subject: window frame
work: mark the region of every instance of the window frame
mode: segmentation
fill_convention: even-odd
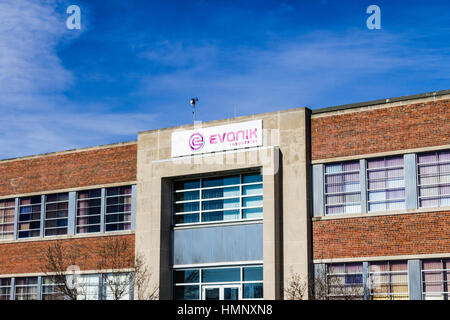
[[[402,210],[402,211],[406,210],[406,188],[405,165],[405,160],[404,155],[393,155],[389,156],[371,158],[366,160],[365,176],[366,178],[366,195],[367,213],[387,212],[396,211]],[[401,187],[389,187],[372,189],[371,190],[369,186],[371,181],[384,181],[385,186],[389,180],[388,171],[393,169],[402,169],[403,175],[402,174],[403,186]],[[394,190],[403,190],[404,194],[403,198],[388,199],[380,200],[370,200],[370,192],[378,192],[383,191],[387,192]],[[387,160],[391,158],[401,158],[402,158],[403,165],[387,166]],[[384,163],[384,167],[373,168],[369,168],[369,161],[380,160],[383,159]],[[384,178],[369,179],[369,172],[373,172],[375,171],[384,171]],[[374,203],[384,203],[387,207],[383,210],[370,210],[371,204]],[[396,202],[403,202],[405,208],[397,209],[389,209],[389,203],[394,203]]]
[[[450,149],[444,149],[435,151],[421,152],[416,154],[416,175],[417,182],[416,186],[417,190],[417,209],[439,208],[443,208],[450,207],[450,205],[442,205],[442,198],[446,197],[450,198],[450,194],[441,195],[441,187],[448,185],[450,190],[450,182],[442,182],[427,184],[421,184],[420,181],[421,177],[438,177],[441,181],[441,173],[440,171],[441,165],[450,165],[450,160],[446,160],[442,161],[439,160],[440,153],[446,152],[450,152]],[[429,187],[437,187],[439,190],[439,195],[427,196],[421,196],[421,188],[425,189]],[[420,163],[419,159],[421,155],[426,155],[428,154],[434,154],[438,157],[438,161]],[[420,168],[428,166],[437,166],[438,173],[434,174],[420,174]],[[438,206],[421,206],[421,199],[434,199],[438,201]],[[450,175],[450,171],[448,174]]]
[[[202,300],[202,295],[203,287],[208,286],[221,286],[234,285],[240,287],[241,295],[241,300],[264,300],[264,278],[261,280],[250,280],[246,281],[244,277],[244,269],[249,268],[260,267],[264,271],[263,263],[258,263],[256,264],[237,265],[229,266],[198,267],[174,268],[172,270],[172,278],[174,279],[172,285],[172,289],[173,299],[176,299],[175,291],[177,287],[198,286],[198,300]],[[240,279],[235,281],[209,282],[203,282],[203,270],[222,269],[239,269]],[[180,271],[184,271],[187,270],[198,270],[198,282],[191,282],[175,283],[175,272]],[[246,284],[262,284],[263,288],[263,294],[262,298],[244,298],[244,288]]]
[[[247,221],[259,221],[263,220],[263,198],[264,188],[263,175],[258,171],[248,171],[250,172],[232,173],[214,176],[207,176],[196,178],[189,178],[174,180],[174,186],[172,190],[172,196],[171,200],[172,206],[172,226],[176,227],[185,226],[192,226],[210,224],[220,224],[233,223]],[[207,187],[203,187],[203,180],[214,178],[221,178],[230,177],[232,176],[239,176],[240,184],[235,184]],[[239,215],[238,219],[202,221],[204,213],[221,212],[219,211],[226,212],[239,211]],[[230,208],[214,209],[203,209],[203,202],[213,201],[230,200],[232,199],[239,199],[239,206]],[[227,189],[230,188],[239,188],[239,194],[231,196],[208,198],[203,198],[203,191],[219,189]],[[176,190],[175,183],[185,181],[191,181],[194,180],[199,180],[199,187],[195,188],[183,189]],[[190,200],[176,200],[176,194],[181,193],[193,192],[194,191],[198,191],[199,195],[198,199]],[[192,215],[193,214],[198,214],[198,222],[176,223],[176,217],[179,216]],[[190,203],[198,203],[198,210],[188,211],[176,211],[176,205]],[[248,218],[244,218],[244,210],[248,209],[261,209],[262,212],[260,217]],[[248,186],[260,186],[262,187],[260,193],[243,195],[244,188]],[[253,174],[257,174],[261,175],[261,181],[244,183],[244,176]],[[249,206],[244,206],[244,200],[250,198],[258,198],[261,198],[261,205]]]
[[[104,218],[103,229],[105,233],[111,233],[125,231],[131,231],[132,227],[133,213],[133,209],[132,205],[133,199],[133,185],[122,185],[124,186],[111,187],[105,188],[104,201],[105,205],[104,206]],[[116,212],[112,213],[108,213],[108,206],[113,206],[116,204],[108,205],[108,198],[130,198],[130,210],[128,211]],[[129,221],[125,221],[107,222],[107,216],[119,215],[121,214],[124,215],[129,214]],[[115,188],[127,188],[128,186],[130,189],[130,193],[128,194],[121,193],[117,195],[108,196],[108,190]],[[129,224],[129,229],[113,230],[107,230],[107,225],[124,225]],[[123,205],[126,206],[125,202]]]
[[[345,263],[338,263],[326,264],[326,277],[327,293],[327,297],[333,297],[329,300],[342,300],[338,297],[342,297],[347,300],[350,296],[355,298],[353,300],[364,300],[365,296],[364,270],[363,262],[347,262]],[[334,285],[330,285],[329,278],[334,277],[340,277],[345,276],[344,280],[348,276],[353,276],[356,275],[361,275],[361,281],[360,285],[350,284],[344,283],[343,285],[345,289],[345,295],[339,295],[330,293],[330,287]],[[344,272],[336,273],[330,273],[330,267],[337,265],[344,265]],[[356,265],[356,264],[361,266],[361,272],[348,272],[347,268],[350,265]],[[353,287],[361,287],[361,294],[348,294],[348,289]]]
[[[44,207],[44,213],[43,211],[44,218],[43,233],[44,237],[54,237],[67,236],[69,233],[69,199],[69,192],[64,192],[60,193],[50,194],[45,194]],[[50,204],[58,204],[67,202],[67,216],[65,217],[51,218],[47,218],[47,205]],[[60,227],[46,227],[46,222],[49,221],[53,221],[64,220],[64,218],[67,222],[66,226]],[[48,196],[55,195],[60,195],[62,194],[67,194],[67,200],[47,201],[48,197]],[[59,229],[66,229],[66,233],[64,234],[47,235],[46,232],[48,230],[57,230]],[[61,211],[59,209],[55,211],[57,212]],[[49,210],[53,212],[56,210]]]
[[[38,238],[42,237],[43,233],[43,225],[42,220],[43,216],[42,207],[43,205],[42,200],[42,195],[37,195],[33,196],[19,197],[18,211],[17,224],[17,239],[23,239]],[[22,214],[21,209],[25,207],[31,207],[31,213],[22,213],[32,215],[33,213],[32,208],[39,205],[40,208],[39,211],[39,219],[32,219],[23,221],[22,222],[20,218]],[[23,230],[20,229],[21,224],[31,223],[39,221],[39,228],[30,228]],[[39,196],[40,200],[39,204],[35,203],[26,204],[22,204],[22,201],[29,198],[31,203],[31,199]],[[33,232],[35,231],[39,231],[39,235],[33,236],[21,237],[20,234],[22,232]],[[38,212],[33,212],[36,213]]]
[[[74,233],[78,235],[79,234],[91,234],[102,233],[102,217],[104,214],[102,207],[103,197],[102,188],[94,188],[92,189],[88,189],[77,191],[76,193],[75,218],[74,224],[75,228]],[[100,214],[84,215],[78,215],[79,208],[79,203],[83,201],[98,200],[97,199],[101,201],[99,206],[91,206],[82,209],[96,208],[100,208]],[[78,224],[78,218],[85,218],[96,217],[99,216],[99,222],[94,224],[84,224],[82,225]],[[98,197],[79,198],[79,194],[83,192],[89,192],[95,190],[100,190],[100,196]],[[78,232],[78,227],[86,227],[88,228],[92,226],[98,226],[100,230],[91,232],[87,231],[88,232]]]
[[[16,211],[16,202],[15,198],[10,198],[12,199],[4,199],[0,200],[0,203],[4,203],[11,202],[14,204],[11,206],[6,206],[0,207],[1,217],[3,222],[0,222],[0,229],[1,227],[0,236],[0,241],[7,241],[14,240],[15,236],[15,231],[16,225],[15,227]],[[8,210],[13,210],[14,212],[12,216],[12,222],[5,222],[5,215],[6,217],[5,211],[7,211]],[[11,226],[12,224],[12,232],[10,232],[4,231],[5,226]],[[9,235],[10,233],[11,237],[9,238],[5,238],[5,235]]]
[[[440,259],[426,259],[421,261],[421,276],[422,300],[450,300],[450,258],[442,258]],[[425,281],[425,274],[428,272],[437,273],[437,272],[441,273],[442,277],[442,281]],[[438,292],[426,292],[425,290],[427,282],[428,284],[432,283],[436,284],[441,283],[442,285],[442,291]],[[424,262],[430,262],[433,261],[439,261],[442,265],[442,269],[430,269],[424,270]],[[439,295],[443,296],[443,299],[424,299],[428,295],[432,296],[435,295]]]
[[[361,182],[361,164],[360,160],[349,160],[347,161],[341,161],[330,163],[325,163],[323,167],[323,208],[324,216],[335,216],[355,214],[361,214],[363,210],[363,192]],[[358,173],[358,177],[359,191],[327,192],[327,185],[333,184],[337,183],[327,183],[327,176],[332,176],[350,174],[355,174]],[[339,196],[354,195],[359,194],[359,202],[348,202],[328,204],[327,201],[327,196]],[[328,213],[327,208],[332,207],[337,207],[341,206],[344,207],[344,212],[347,205],[359,205],[359,212],[354,212],[345,213],[347,212],[335,213]],[[359,163],[359,169],[355,170],[343,171],[342,166],[347,163],[352,163],[350,162]],[[341,172],[331,172],[327,173],[327,167],[331,166],[334,165],[341,165]],[[341,185],[344,185],[343,181]]]
[[[374,296],[388,296],[390,299],[379,299],[382,300],[410,300],[409,283],[409,271],[408,264],[407,260],[398,260],[392,261],[379,261],[373,262],[368,264],[368,277],[370,285],[369,290],[369,298],[374,301]],[[375,275],[381,275],[379,274],[386,275],[390,278],[388,282],[379,282],[375,284],[389,287],[389,292],[378,293],[374,294],[374,282],[372,276]],[[378,263],[380,264],[382,263],[388,265],[388,271],[374,272],[371,270],[371,266]],[[406,294],[398,293],[393,292],[393,285],[399,285],[404,286],[405,284],[408,290]],[[406,264],[406,270],[402,270],[392,271],[391,269],[392,265],[397,263],[402,263]],[[399,274],[406,274],[406,282],[393,282],[392,277]],[[405,299],[395,299],[394,296],[405,296]]]

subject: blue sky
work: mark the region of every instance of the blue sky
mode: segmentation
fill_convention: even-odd
[[[450,2],[446,1],[224,1],[185,1],[40,0],[0,0],[0,159],[133,140],[139,131],[192,123],[189,97],[199,96],[197,119],[204,121],[297,107],[321,108],[337,105],[446,89],[450,89]],[[81,30],[67,30],[66,25],[66,8],[73,3],[81,8]],[[381,8],[381,30],[369,30],[366,26],[366,8],[373,3]]]

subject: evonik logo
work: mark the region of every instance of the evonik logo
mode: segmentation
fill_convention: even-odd
[[[195,133],[191,135],[189,139],[189,145],[192,151],[197,151],[201,149],[202,149],[205,143],[204,140],[203,135],[199,133]]]

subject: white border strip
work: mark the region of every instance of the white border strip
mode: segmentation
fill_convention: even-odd
[[[450,251],[449,253],[429,254],[402,255],[394,256],[359,257],[351,258],[342,258],[320,259],[313,259],[313,263],[317,264],[322,263],[333,263],[356,262],[376,261],[397,260],[405,260],[420,259],[424,260],[427,259],[446,258],[450,258]]]
[[[232,266],[253,265],[261,265],[263,264],[263,260],[254,260],[252,261],[237,261],[227,262],[207,263],[194,264],[174,265],[170,265],[169,267],[173,269],[177,269],[196,268],[219,267],[223,266],[225,267]]]

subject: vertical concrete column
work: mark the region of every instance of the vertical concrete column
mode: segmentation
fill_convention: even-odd
[[[10,300],[14,300],[15,298],[15,279],[13,276],[11,279],[10,299]]]
[[[42,276],[38,276],[37,279],[37,300],[42,300]]]
[[[106,299],[106,295],[105,297],[104,292],[103,278],[102,274],[99,274],[98,277],[98,300],[102,300]]]
[[[101,207],[100,226],[100,231],[101,233],[105,232],[105,221],[106,203],[106,190],[107,189],[103,188],[101,190]]]
[[[283,250],[282,254],[283,260],[283,297],[289,282],[290,278],[295,275],[299,276],[305,281],[309,282],[312,271],[311,220],[312,201],[310,184],[311,176],[310,153],[308,152],[310,143],[309,113],[306,109],[293,113],[283,113],[279,115],[280,141],[282,184],[281,186],[282,198],[281,212],[283,224]]]
[[[73,235],[75,234],[76,214],[76,192],[69,192],[68,209],[68,235]]]
[[[363,262],[363,284],[364,296],[364,300],[369,300],[370,294],[370,288],[369,269],[369,265],[367,261],[365,262]]]
[[[19,238],[18,225],[20,211],[19,213],[19,204],[20,200],[19,198],[15,198],[15,208],[14,225],[14,238],[15,240]]]
[[[405,182],[406,204],[406,209],[416,209],[418,206],[417,180],[417,178],[416,154],[405,154],[404,157],[404,166]]]
[[[134,272],[133,275],[132,275],[129,287],[129,300],[134,300],[134,287],[135,281]]]
[[[410,300],[422,300],[422,289],[421,268],[421,264],[420,260],[416,259],[414,260],[408,260],[408,280],[409,296]]]
[[[316,217],[324,216],[324,165],[322,164],[312,165],[312,185],[313,191],[312,189],[313,195],[313,216]]]
[[[360,177],[361,197],[361,213],[367,213],[368,211],[367,186],[367,171],[366,173],[367,162],[365,159],[361,159],[360,162]]]
[[[265,174],[263,176],[263,269],[264,291],[264,299],[280,299],[281,294],[280,277],[281,268],[280,263],[280,248],[282,244],[280,242],[280,232],[279,191],[279,175],[277,174],[273,175]],[[273,149],[277,151],[272,155],[277,157],[279,157],[278,149]],[[263,174],[265,171],[263,168]]]
[[[45,205],[46,197],[45,195],[41,195],[41,209],[40,226],[40,237],[44,237],[45,221]]]
[[[133,231],[135,230],[136,220],[136,189],[136,185],[132,185],[132,193],[131,212],[131,231]]]

